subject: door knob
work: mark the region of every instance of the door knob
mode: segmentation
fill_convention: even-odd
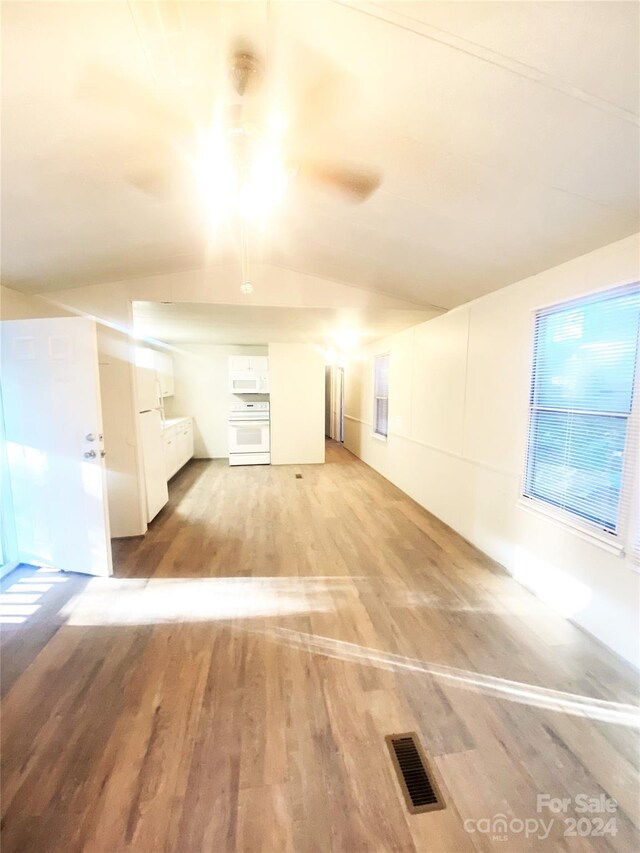
[[[90,433],[85,436],[86,440],[86,441],[91,442],[95,441],[95,435],[92,433]]]
[[[84,453],[84,457],[89,459],[90,458],[96,458],[96,453],[93,449],[89,451],[85,451]]]

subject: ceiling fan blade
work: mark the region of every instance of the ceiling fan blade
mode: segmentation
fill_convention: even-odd
[[[161,148],[145,158],[129,162],[123,174],[125,182],[147,196],[163,201],[168,201],[176,198],[187,183],[188,178],[183,161],[168,146]]]
[[[134,172],[128,174],[125,178],[126,183],[148,196],[152,197],[158,200],[165,201],[170,199],[173,183],[169,176],[162,172],[163,171],[149,170],[141,170]]]
[[[75,95],[80,99],[91,104],[96,108],[126,115],[129,120],[133,119],[152,133],[174,140],[182,138],[190,134],[193,129],[193,124],[185,111],[159,97],[154,90],[137,81],[103,65],[92,65],[85,70],[78,82]]]
[[[315,161],[305,161],[300,164],[298,171],[299,178],[308,183],[339,192],[353,202],[360,203],[369,198],[381,184],[381,173],[375,169],[353,167],[348,165]]]
[[[332,138],[331,129],[350,115],[357,100],[357,92],[354,78],[346,69],[293,34],[274,59],[272,71],[272,93],[277,104],[283,105],[288,118],[290,145],[310,158],[322,157],[321,153]]]

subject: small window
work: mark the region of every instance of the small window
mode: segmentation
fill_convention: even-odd
[[[634,398],[640,317],[640,285],[631,286],[541,311],[536,315],[533,370],[530,397],[528,446],[524,496],[557,508],[580,522],[617,536],[631,519],[638,450],[637,402]]]
[[[388,384],[389,362],[389,354],[375,356],[374,379],[374,434],[386,438],[388,435]]]

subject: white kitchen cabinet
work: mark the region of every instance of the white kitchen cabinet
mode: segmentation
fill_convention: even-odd
[[[266,373],[268,370],[268,356],[249,356],[250,364],[250,370],[262,373]]]
[[[177,445],[175,429],[165,430],[163,438],[164,446],[165,473],[167,482],[178,471],[177,458]]]
[[[229,369],[233,372],[248,372],[250,369],[251,360],[249,356],[229,356]]]
[[[268,356],[229,356],[229,368],[231,372],[251,372],[266,373],[268,370]]]
[[[171,479],[193,456],[194,451],[193,428],[193,422],[191,418],[177,418],[165,421],[164,438],[164,449],[166,480]]]
[[[194,450],[192,421],[189,419],[184,421],[176,426],[176,444],[177,450],[178,466],[182,467],[193,455]]]

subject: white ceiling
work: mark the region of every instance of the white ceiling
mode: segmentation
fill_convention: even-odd
[[[333,197],[292,188],[279,214],[252,244],[252,259],[437,306],[449,308],[638,230],[639,5],[632,2],[430,2],[426,3],[276,2],[271,4],[269,64],[280,103],[303,129],[290,131],[308,152],[378,167],[385,176],[380,190],[365,204],[355,207]],[[109,106],[82,95],[97,68],[112,68],[130,82],[130,91],[149,86],[163,103],[194,107],[198,116],[212,107],[225,90],[224,61],[229,45],[237,35],[249,38],[262,53],[267,45],[267,3],[3,2],[2,23],[2,281],[10,287],[35,292],[196,267],[237,256],[237,239],[223,231],[210,238],[195,187],[184,176],[164,202],[142,193],[123,178],[155,163],[166,151],[144,108],[132,112],[117,100]],[[334,84],[336,98],[330,110],[310,97],[310,87],[322,79]]]
[[[133,302],[134,333],[136,337],[169,343],[254,345],[259,344],[304,342],[342,349],[346,346],[365,344],[423,322],[434,315],[431,311],[384,308],[372,308],[347,310],[323,308],[294,308],[209,304]]]

